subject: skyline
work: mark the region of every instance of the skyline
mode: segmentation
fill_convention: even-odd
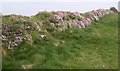
[[[0,0],[0,2],[119,2],[119,0],[33,0],[35,1],[31,0]]]
[[[27,16],[31,16],[36,14],[41,11],[49,11],[47,12],[55,11],[65,11],[78,12],[82,13],[98,9],[109,9],[110,7],[114,7],[118,9],[118,3],[116,2],[18,2],[20,3],[16,2],[3,2],[2,5],[2,14],[5,15],[14,14]]]

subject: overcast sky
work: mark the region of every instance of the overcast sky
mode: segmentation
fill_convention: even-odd
[[[74,11],[81,12],[85,12],[98,9],[109,9],[110,7],[114,7],[118,8],[118,1],[116,0],[117,1],[113,0],[115,1],[110,0],[105,2],[101,1],[100,2],[94,1],[89,2],[89,0],[82,0],[78,2],[77,1],[75,2],[76,1],[72,2],[66,2],[68,1],[64,2],[66,1],[61,2],[53,1],[49,2],[51,1],[43,2],[39,2],[38,0],[38,2],[35,0],[34,2],[30,2],[32,0],[28,0],[30,1],[28,2],[26,1],[25,3],[25,0],[24,1],[20,0],[18,0],[22,2],[8,2],[9,0],[7,2],[3,2],[1,3],[2,5],[2,10],[1,10],[3,14],[11,14],[24,15],[28,16],[35,15],[37,12],[42,11],[71,11],[76,12]]]
[[[0,0],[0,2],[118,2],[120,0]]]

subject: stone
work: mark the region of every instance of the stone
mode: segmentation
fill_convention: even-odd
[[[11,40],[10,42],[9,40],[8,49],[14,49],[12,48],[13,46]]]
[[[78,24],[74,19],[72,22],[72,25],[75,29],[78,25]]]
[[[95,15],[93,16],[97,22],[99,20],[98,16]]]
[[[101,12],[98,12],[99,17],[103,17]]]
[[[78,24],[78,28],[82,28],[80,24]]]
[[[46,35],[40,35],[41,39],[42,38],[46,37]]]
[[[118,12],[118,11],[115,7],[111,7],[110,10],[114,12]]]
[[[80,21],[80,24],[81,28],[85,28],[85,26],[83,22],[84,21]]]
[[[75,19],[75,15],[72,13],[70,13],[69,16],[71,19]]]
[[[85,26],[89,26],[89,22],[86,20],[88,19],[84,20],[83,21],[83,22]]]
[[[39,26],[37,22],[34,22],[34,26],[36,30],[41,31],[41,27]]]
[[[23,41],[21,37],[15,37],[14,45],[16,45],[16,46],[21,44]]]
[[[57,15],[63,19],[65,16],[63,12],[59,11],[58,13],[57,11]]]
[[[2,40],[6,40],[6,36],[2,35],[1,38]]]
[[[55,24],[54,23],[50,23],[51,26],[54,27],[55,27]]]
[[[86,18],[80,14],[79,17],[83,20]]]
[[[62,17],[61,17],[58,15],[54,15],[54,20],[58,21],[56,22],[62,21]]]
[[[91,25],[92,21],[90,18],[85,19],[87,20],[89,25]]]
[[[28,37],[28,42],[31,46],[33,42],[32,37],[31,35],[28,35],[27,39]]]
[[[77,12],[72,13],[75,15],[73,16],[79,16],[81,15]]]
[[[18,46],[19,45],[15,42],[12,43],[14,47]]]
[[[62,31],[64,30],[61,28],[57,28],[57,30],[61,32]]]

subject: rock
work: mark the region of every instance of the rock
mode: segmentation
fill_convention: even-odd
[[[80,21],[80,24],[81,28],[85,28],[85,26],[83,22],[84,21]]]
[[[83,20],[86,18],[80,14],[79,17]]]
[[[72,28],[73,26],[72,25],[72,21],[68,21],[67,24],[68,28]]]
[[[90,18],[85,19],[87,20],[89,25],[91,25],[92,21]]]
[[[95,15],[93,16],[96,21],[100,21],[99,20],[98,16]]]
[[[15,47],[19,45],[15,42],[11,43],[13,44],[13,47]]]
[[[46,37],[46,35],[40,35],[40,36],[42,39]]]
[[[11,41],[9,41],[8,48],[9,49],[13,49],[13,46]]]
[[[64,12],[60,11],[58,11],[56,15],[57,15],[63,19],[64,17],[65,19],[65,15]]]
[[[41,27],[43,26],[43,23],[41,22],[37,22],[39,21],[35,22]]]
[[[111,7],[110,10],[114,12],[118,12],[118,11],[115,7]]]
[[[30,34],[26,36],[27,38],[28,43],[29,43],[31,46],[33,42],[31,34]]]
[[[54,27],[55,27],[55,24],[54,23],[50,23],[51,26]]]
[[[33,24],[35,29],[39,31],[41,31],[41,27],[39,26],[37,22],[33,22],[35,23]]]
[[[98,12],[99,17],[103,17],[102,13],[100,12]]]
[[[62,31],[64,30],[61,28],[57,28],[57,30],[61,32]]]
[[[62,17],[61,17],[58,15],[54,15],[53,19],[52,20],[53,23],[57,23],[61,21],[63,21]]]
[[[22,65],[23,69],[31,69],[33,66],[33,64],[28,64],[26,65]]]
[[[88,21],[87,20],[83,20],[83,22],[86,27],[89,26]]]
[[[6,40],[6,36],[2,35],[1,37],[3,38],[0,39],[5,40]]]
[[[72,13],[70,13],[69,16],[71,19],[75,19],[75,15]]]
[[[72,22],[72,25],[75,29],[78,25],[78,24],[74,19]]]

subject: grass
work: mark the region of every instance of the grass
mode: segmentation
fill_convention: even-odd
[[[34,34],[40,34],[34,30],[32,36],[33,36],[33,40],[37,40],[38,38],[39,40],[36,44],[30,45],[26,43],[24,43],[21,45],[17,47],[16,47],[14,52],[9,50],[7,51],[7,55],[5,56],[3,56],[3,69],[24,69],[22,68],[29,69],[71,69],[114,69],[118,68],[118,20],[117,15],[119,14],[111,14],[101,18],[99,22],[93,22],[92,25],[84,29],[70,28],[63,32],[49,32],[48,31],[46,40],[43,39],[39,39],[38,36]]]

